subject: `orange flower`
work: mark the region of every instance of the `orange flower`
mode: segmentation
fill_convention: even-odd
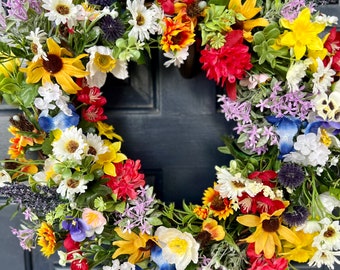
[[[45,222],[43,222],[37,232],[38,238],[38,245],[41,246],[41,251],[44,256],[48,257],[53,254],[55,253],[56,247],[56,240],[54,232],[50,226]]]
[[[209,212],[208,208],[199,206],[196,206],[193,211],[198,217],[204,220],[208,217]]]
[[[234,210],[232,209],[233,203],[233,201],[228,199],[229,198],[223,198],[221,197],[219,192],[214,189],[211,187],[204,191],[203,204],[209,207],[212,212],[214,216],[218,217],[219,220],[224,219],[226,219],[229,215],[233,214]]]
[[[222,226],[220,225],[218,225],[218,223],[215,219],[209,218],[205,220],[202,225],[202,230],[205,231],[209,232],[211,236],[211,240],[212,239],[216,241],[221,241],[225,236],[225,232]]]
[[[164,33],[161,40],[162,49],[166,52],[173,51],[179,51],[184,48],[194,43],[194,35],[195,37],[193,23],[187,15],[185,9],[181,9],[177,15],[174,18],[166,17],[164,19],[165,26]]]

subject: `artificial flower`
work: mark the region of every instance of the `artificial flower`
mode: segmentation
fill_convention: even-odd
[[[82,217],[82,221],[83,219],[90,228],[91,229],[86,231],[86,236],[89,237],[93,236],[95,234],[93,233],[100,234],[103,232],[104,228],[104,227],[107,223],[106,219],[105,218],[101,212],[96,211],[89,208],[84,208],[83,210]]]
[[[86,237],[86,231],[87,231],[91,229],[87,223],[82,219],[81,218],[77,218],[67,217],[62,223],[62,227],[70,233],[72,240],[76,242],[80,242],[84,240]]]
[[[158,238],[142,233],[138,235],[133,232],[123,232],[120,228],[116,228],[115,231],[122,240],[115,241],[111,244],[119,247],[112,255],[112,260],[123,254],[129,255],[128,262],[134,264],[150,257],[150,250],[148,247],[149,241],[156,242]]]
[[[285,209],[284,208],[276,211],[270,215],[267,213],[261,213],[260,217],[253,215],[243,215],[237,217],[237,221],[243,225],[250,227],[256,227],[256,231],[248,237],[244,239],[242,239],[248,243],[255,243],[255,252],[260,255],[260,252],[264,252],[265,258],[269,259],[273,257],[275,252],[276,251],[280,252],[282,249],[282,245],[280,239],[284,239],[289,242],[294,243],[299,242],[299,239],[294,232],[290,229],[282,225],[281,215]]]
[[[295,20],[291,22],[285,18],[280,19],[280,22],[284,28],[290,30],[283,33],[279,38],[278,43],[282,46],[286,46],[293,49],[294,54],[299,61],[306,53],[307,49],[312,50],[323,50],[323,44],[321,39],[318,35],[325,29],[325,24],[320,23],[316,22],[311,22],[311,14],[309,8],[304,8],[299,14]]]
[[[192,260],[195,264],[198,259],[198,254],[199,244],[195,240],[191,234],[184,232],[184,233],[174,228],[166,228],[161,226],[156,229],[155,235],[158,240],[158,244],[162,249],[162,254],[165,260],[170,264],[175,264],[177,270],[184,270],[189,264]]]
[[[43,222],[37,232],[38,240],[37,244],[41,247],[42,254],[47,257],[48,257],[53,254],[54,254],[57,246],[56,239],[54,232],[50,226],[45,222]]]
[[[85,76],[89,73],[83,69],[85,68],[80,60],[88,55],[86,54],[82,54],[73,58],[71,53],[64,48],[60,47],[52,38],[48,38],[46,42],[48,47],[47,60],[41,58],[34,62],[28,62],[26,68],[21,68],[21,71],[27,73],[26,83],[37,83],[41,81],[43,86],[46,83],[51,83],[53,77],[64,91],[70,94],[75,93],[81,88],[73,81],[72,77],[80,78]]]

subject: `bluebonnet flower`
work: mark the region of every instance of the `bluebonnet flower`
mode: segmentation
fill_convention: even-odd
[[[70,232],[71,237],[75,242],[79,242],[83,241],[86,237],[86,231],[90,230],[91,229],[85,222],[85,221],[80,218],[65,217],[68,218],[62,222],[62,228]]]

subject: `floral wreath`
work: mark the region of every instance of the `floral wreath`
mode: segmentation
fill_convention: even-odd
[[[287,269],[297,263],[306,263],[310,266],[334,268],[340,254],[340,217],[335,211],[340,205],[339,137],[340,125],[340,33],[336,29],[337,18],[317,11],[315,3],[298,0],[283,1],[239,0],[161,0],[157,1],[131,0],[122,1],[110,0],[10,0],[2,3],[0,14],[0,90],[2,100],[21,111],[10,118],[9,131],[12,135],[8,152],[9,158],[3,160],[0,181],[0,195],[8,199],[4,206],[15,203],[24,215],[21,227],[11,229],[25,251],[39,248],[45,257],[58,253],[60,265],[83,270],[100,267],[104,270],[121,269]],[[198,66],[192,59],[193,52],[199,55],[199,67],[226,92],[217,97],[227,121],[235,122],[235,136],[226,136],[220,151],[233,157],[229,164],[216,168],[216,181],[203,192],[202,204],[183,203],[181,210],[157,199],[151,186],[146,185],[140,161],[129,159],[121,150],[122,139],[108,123],[103,107],[107,102],[101,91],[108,73],[121,80],[129,78],[129,63],[143,64],[155,48],[164,54],[166,67]]]

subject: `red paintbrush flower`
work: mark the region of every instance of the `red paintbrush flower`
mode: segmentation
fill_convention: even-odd
[[[212,79],[216,81],[216,83],[226,87],[227,94],[232,100],[236,100],[236,79],[242,79],[245,75],[245,71],[252,68],[251,57],[248,46],[243,44],[243,34],[242,30],[234,30],[226,34],[225,40],[226,39],[224,46],[218,49],[214,49],[207,46],[202,50],[200,60],[202,64],[202,69],[206,71],[206,75],[208,79]]]
[[[108,116],[104,115],[104,110],[102,107],[94,106],[96,105],[91,105],[88,107],[83,109],[82,112],[82,116],[86,121],[91,122],[95,122],[102,121],[107,119],[107,117]]]

